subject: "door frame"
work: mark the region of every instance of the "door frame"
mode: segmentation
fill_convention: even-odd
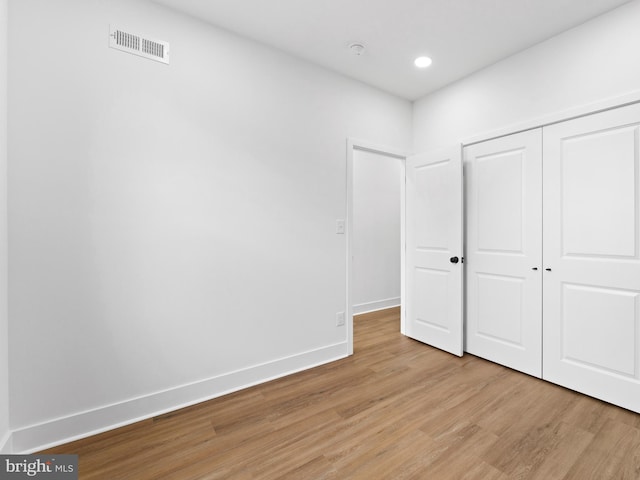
[[[353,175],[354,154],[356,150],[374,153],[401,160],[401,170],[399,179],[401,186],[401,206],[400,243],[399,247],[401,252],[401,306],[405,305],[405,192],[406,188],[405,181],[405,161],[408,156],[406,152],[400,149],[353,138],[347,138],[346,186],[346,226],[345,230],[346,240],[346,321],[348,355],[353,355],[353,307],[352,303],[353,295],[353,189],[354,173]],[[404,309],[401,307],[401,332],[404,333],[405,329]]]

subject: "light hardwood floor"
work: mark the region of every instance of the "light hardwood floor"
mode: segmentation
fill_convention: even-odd
[[[233,479],[369,479],[545,479],[640,479],[640,419],[639,415],[469,355],[460,359],[409,339],[399,334],[399,310],[393,309],[355,317],[355,356],[159,417],[52,449],[46,453],[79,453],[81,479],[136,479]]]

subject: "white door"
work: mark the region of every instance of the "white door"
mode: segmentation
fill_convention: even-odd
[[[557,124],[544,129],[544,268],[544,379],[551,381],[635,411],[640,412],[640,165],[639,161],[640,135],[640,105],[633,105]]]
[[[541,302],[542,284],[542,136],[540,128],[464,147],[467,219],[465,264],[466,270],[467,319],[465,351],[540,378],[542,366],[542,307]]]
[[[410,337],[459,356],[463,354],[463,316],[462,305],[463,289],[462,243],[463,239],[462,186],[462,166],[460,146],[448,150],[409,157],[406,162],[406,274],[405,333]]]

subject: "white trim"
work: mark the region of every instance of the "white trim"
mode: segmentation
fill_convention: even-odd
[[[628,93],[593,102],[559,111],[539,117],[521,122],[480,134],[475,135],[462,140],[463,147],[484,141],[532,129],[546,126],[584,116],[640,102],[640,90],[635,90]]]
[[[354,149],[380,154],[397,158],[404,161],[408,155],[406,151],[393,147],[374,143],[363,140],[349,137],[348,140],[348,144]]]
[[[392,298],[359,304],[353,306],[353,314],[356,315],[373,312],[390,308],[400,306],[401,304],[401,298],[399,297]]]
[[[400,176],[401,194],[401,232],[400,239],[401,261],[401,294],[400,303],[401,307],[400,316],[400,330],[401,334],[406,335],[406,319],[405,314],[406,310],[405,305],[406,307],[406,159],[408,156],[401,162]]]
[[[352,300],[353,296],[352,292],[353,288],[352,282],[353,272],[353,236],[352,232],[353,218],[353,154],[356,144],[353,140],[347,139],[346,183],[345,193],[346,195],[346,227],[345,231],[346,239],[346,321],[348,354],[352,356],[354,352],[353,339],[353,311]]]
[[[343,342],[310,351],[192,383],[83,412],[14,430],[12,437],[12,449],[17,452],[26,454],[56,446],[154,417],[256,385],[347,357],[347,343]]]
[[[12,434],[9,430],[0,441],[0,454],[5,454],[5,455],[14,453],[13,452],[12,443]]]
[[[360,150],[397,158],[402,161],[401,172],[404,176],[404,164],[408,153],[397,148],[381,145],[350,137],[347,141],[346,188],[346,205],[347,209],[346,234],[346,304],[347,342],[349,350],[349,355],[353,355],[353,323],[354,307],[351,301],[353,297],[352,289],[353,269],[353,234],[352,230],[353,220],[353,150]],[[405,216],[404,211],[405,181],[401,181],[401,241],[404,242]],[[404,243],[401,244],[401,302],[404,297]],[[404,324],[401,320],[401,332]]]

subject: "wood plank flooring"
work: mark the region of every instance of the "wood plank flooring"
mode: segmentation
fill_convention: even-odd
[[[103,434],[51,449],[45,453],[78,453],[81,480],[159,479],[199,480],[228,479],[239,480],[262,479],[436,479],[577,479],[640,479],[640,415],[539,380],[470,355],[458,358],[401,336],[398,308],[355,317],[355,356]]]

